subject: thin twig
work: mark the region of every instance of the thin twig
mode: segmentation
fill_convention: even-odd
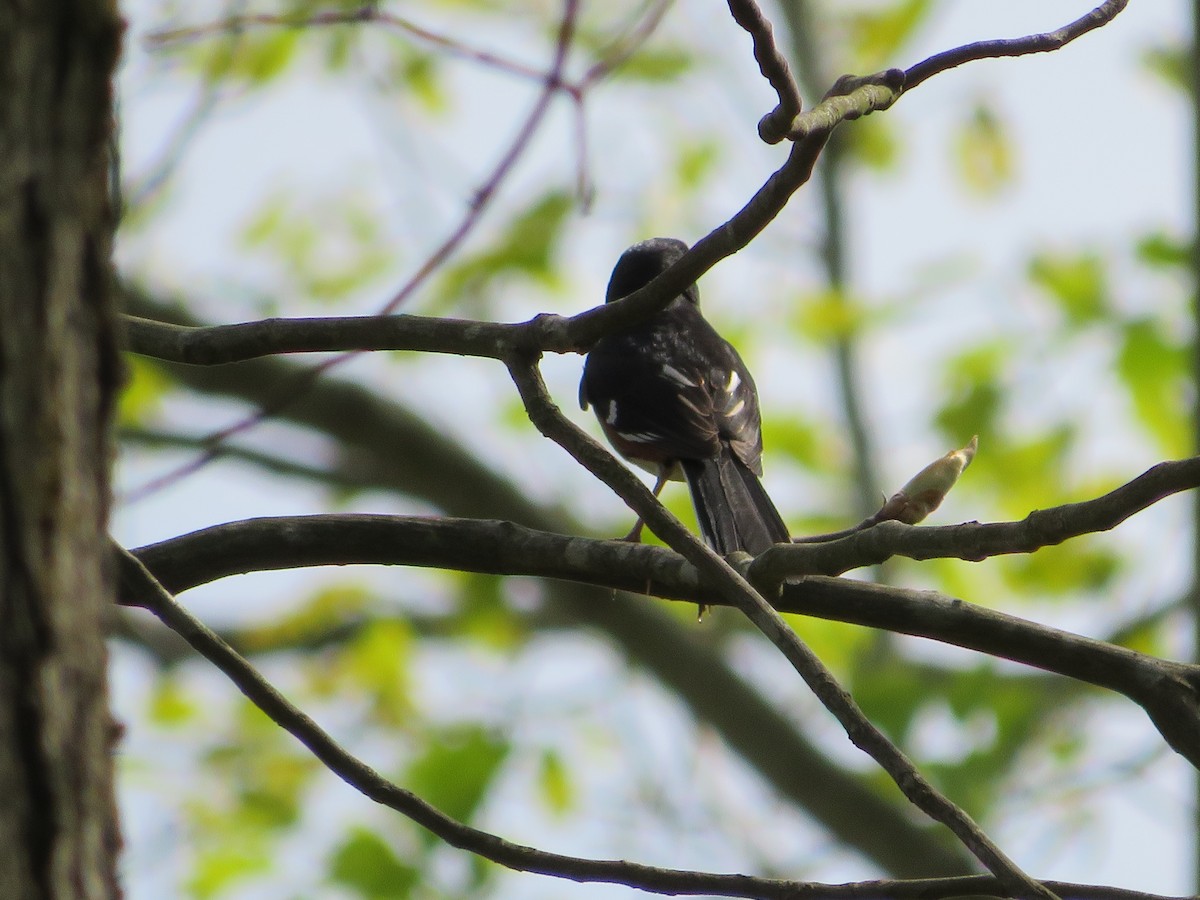
[[[374,23],[405,33],[455,56],[473,61],[498,71],[532,80],[542,81],[546,74],[533,67],[482,49],[469,46],[459,40],[424,27],[406,18],[379,10],[376,4],[366,4],[356,9],[319,12],[304,16],[269,14],[249,14],[230,16],[205,24],[158,30],[147,35],[144,41],[151,50],[257,28],[282,28],[303,29]]]
[[[299,478],[308,482],[344,489],[366,489],[374,485],[369,478],[358,476],[347,467],[335,464],[325,467],[302,462],[280,455],[228,442],[213,448],[207,435],[189,434],[134,425],[120,426],[117,437],[120,444],[159,449],[174,449],[190,451],[215,452],[216,457],[254,465],[271,474]]]
[[[990,58],[1003,58],[1055,51],[1081,36],[1108,23],[1127,6],[1129,0],[1106,0],[1090,12],[1071,23],[1053,31],[1011,39],[1000,39],[976,42],[934,55],[906,70],[905,75],[905,91],[912,89],[931,77],[968,62]]]
[[[217,109],[221,100],[221,93],[217,81],[208,81],[194,99],[191,107],[172,131],[156,161],[142,178],[125,189],[128,208],[137,209],[153,198],[168,181],[183,159],[188,148],[203,126]]]
[[[574,106],[574,136],[576,147],[576,190],[583,214],[589,212],[594,199],[594,187],[588,174],[590,170],[585,109],[585,99],[594,85],[611,74],[628,60],[650,37],[657,29],[673,0],[657,0],[626,33],[619,35],[600,53],[598,58],[575,84],[565,84],[564,89],[572,99]]]

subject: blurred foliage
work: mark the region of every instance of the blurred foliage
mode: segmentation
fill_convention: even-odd
[[[901,0],[897,2],[872,4],[862,9],[848,3],[845,14],[846,41],[854,70],[859,72],[872,71],[895,65],[900,49],[913,38],[918,28],[926,22],[934,6],[931,0]]]
[[[421,878],[419,869],[402,861],[392,849],[376,832],[356,826],[337,849],[330,863],[330,880],[335,884],[349,889],[365,900],[390,900],[409,897]]]
[[[1191,347],[1178,335],[1170,336],[1164,333],[1160,323],[1150,318],[1138,318],[1122,323],[1120,348],[1117,359],[1117,371],[1130,395],[1138,421],[1156,441],[1164,456],[1179,457],[1187,454],[1192,438],[1187,406]]]
[[[1004,132],[1003,120],[997,112],[984,103],[978,103],[970,117],[963,123],[955,142],[956,160],[958,171],[963,182],[972,192],[984,197],[994,196],[1013,181],[1015,174],[1014,150]]]
[[[1190,91],[1194,82],[1194,74],[1190,68],[1187,48],[1181,45],[1159,46],[1148,49],[1143,56],[1143,62],[1147,70],[1159,77],[1167,84],[1183,92]]]
[[[427,748],[424,754],[410,765],[402,781],[415,793],[451,817],[464,822],[472,821],[509,750],[507,743],[477,726],[464,726],[441,734]],[[431,843],[437,840],[429,832],[421,831],[422,838]]]
[[[1069,327],[1076,328],[1092,324],[1106,315],[1110,306],[1108,284],[1103,260],[1092,252],[1077,255],[1061,256],[1040,253],[1031,260],[1029,270],[1031,281],[1043,290],[1057,305],[1065,317]]]
[[[340,189],[334,196],[317,196],[308,208],[296,208],[305,198],[292,190],[279,190],[257,210],[244,227],[240,236],[243,248],[253,254],[263,254],[272,265],[271,283],[280,285],[289,293],[325,303],[335,303],[380,282],[384,276],[394,273],[398,253],[385,236],[380,211],[371,204],[362,192]],[[287,301],[285,296],[267,311],[278,311],[276,304]]]
[[[117,417],[119,425],[131,425],[148,424],[162,408],[169,396],[172,383],[159,368],[136,356],[127,356],[124,361],[125,369],[125,382],[119,398]]]
[[[572,199],[560,190],[552,190],[534,201],[510,220],[508,228],[489,246],[479,251],[463,255],[442,269],[436,295],[428,312],[432,314],[454,314],[459,316],[488,317],[492,310],[493,292],[500,290],[514,279],[533,282],[552,289],[560,284],[557,268],[558,250],[564,231],[564,221],[574,207]]]
[[[772,389],[790,405],[771,409],[764,425],[771,477],[785,484],[788,521],[817,532],[851,525],[851,463],[842,412],[829,400],[826,348],[840,338],[858,347],[868,385],[919,379],[928,391],[916,409],[876,411],[883,454],[929,445],[929,458],[978,434],[982,450],[952,497],[978,519],[1021,518],[1031,510],[1096,495],[1136,472],[1081,464],[1100,434],[1165,457],[1190,452],[1190,335],[1160,310],[1186,310],[1186,291],[1163,283],[1187,274],[1192,242],[1163,225],[1125,236],[1122,248],[1032,239],[1028,258],[1017,263],[1000,313],[937,344],[929,323],[959,329],[961,295],[976,303],[982,270],[958,259],[879,295],[856,278],[839,291],[813,276],[820,223],[770,232],[778,267],[752,291],[715,305],[763,384],[762,360],[803,356],[820,363],[774,375]],[[670,805],[709,804],[746,845],[781,827],[773,809],[749,823],[723,776],[676,785],[638,736],[666,742],[672,762],[713,742],[674,723],[680,704],[661,684],[650,702],[618,653],[590,662],[578,636],[538,617],[539,586],[470,573],[388,573],[387,582],[347,580],[303,590],[263,621],[237,625],[235,644],[370,763],[451,816],[485,826],[491,801],[521,795],[520,824],[536,834],[611,824],[618,850],[656,827],[676,844]],[[649,146],[655,136],[614,129],[610,104],[650,104],[664,124],[653,183],[596,217],[614,242],[637,239],[628,223],[701,218],[711,227],[749,197],[729,194],[729,184],[761,183],[747,147],[755,137],[692,116],[689,101],[754,120],[741,86],[675,9],[675,20],[626,59],[583,105],[554,152],[562,166],[520,172],[479,215],[482,225],[412,301],[419,314],[510,319],[514,308],[568,296],[573,309],[601,301],[596,265],[575,251],[582,213],[573,186],[580,133],[592,153]],[[490,896],[499,880],[489,864],[447,865],[428,833],[352,801],[331,815],[327,772],[246,704],[201,683],[188,668],[163,668],[142,697],[143,726],[167,741],[190,735],[198,775],[182,791],[191,896],[220,897],[283,877],[277,860],[287,840],[302,842],[336,896],[375,898]],[[463,40],[449,52],[402,30],[349,24],[293,27],[313,16],[361,8],[348,0],[291,0],[273,7],[280,24],[219,30],[158,47],[156,58],[237,98],[281,92],[316,75],[382,120],[380,141],[453,145],[442,170],[394,168],[433,194],[453,181],[455,215],[472,210],[480,186],[461,171],[496,156],[525,99],[487,119],[470,72],[535,92],[534,80],[489,69],[462,48],[482,46],[535,68],[545,64],[558,23],[556,5],[467,0],[412,9],[423,26]],[[1080,722],[1102,705],[1088,689],[962,653],[925,655],[909,641],[838,623],[790,617],[798,632],[847,683],[859,703],[951,797],[989,827],[1005,812],[1005,797],[1033,759],[1053,777],[1080,764],[1092,738]],[[407,203],[348,167],[335,184],[269,183],[230,241],[230,281],[256,285],[244,295],[272,298],[244,314],[308,315],[378,308],[446,235],[434,204]],[[1032,616],[1089,606],[1113,622],[1116,598],[1139,563],[1139,547],[1081,539],[1034,554],[973,564],[952,560],[894,564],[888,577]],[[464,418],[454,436],[536,499],[553,488],[595,535],[629,527],[628,510],[568,467],[523,485],[515,471],[540,445],[504,378],[493,389],[454,384],[434,400],[446,419]],[[825,63],[860,73],[898,64],[944,5],[928,0],[816,5]],[[997,204],[1022,184],[1021,147],[1003,103],[975,94],[945,101],[953,185]],[[905,176],[913,142],[883,113],[846,127],[842,163],[874,184]],[[621,52],[646,6],[630,3],[585,8],[571,76]],[[160,369],[132,358],[120,413],[126,425],[165,419],[183,395]],[[370,389],[441,387],[429,360],[409,354],[401,366],[354,369]],[[1097,423],[1087,386],[1047,413],[1051,382],[1083,378],[1092,390],[1121,393],[1120,420]],[[171,212],[170,189],[125,219],[144,242]],[[1148,50],[1144,65],[1176,86],[1188,83],[1182,49]],[[1163,653],[1167,629],[1156,618],[1126,635],[1128,644]],[[721,652],[741,629],[716,615],[696,637]],[[1131,301],[1129,270],[1156,275],[1160,295]],[[694,521],[685,490],[669,486],[663,501],[687,522]],[[532,673],[521,668],[553,645],[561,655]],[[669,797],[658,805],[638,799],[639,781]],[[787,876],[802,877],[811,857],[787,857]],[[621,753],[619,779],[605,781],[609,751]],[[1099,370],[1074,368],[1085,350],[1100,359]],[[243,7],[205,6],[213,23]],[[669,612],[691,624],[695,610],[673,603]],[[766,648],[747,670],[778,664]],[[870,202],[869,194],[851,189],[840,202]],[[871,771],[863,779],[887,792],[884,775]],[[850,246],[850,270],[871,259]],[[722,23],[745,55],[746,35]]]
[[[885,117],[865,117],[853,132],[846,131],[843,143],[849,155],[857,162],[869,169],[882,173],[894,169],[901,159],[902,145]]]

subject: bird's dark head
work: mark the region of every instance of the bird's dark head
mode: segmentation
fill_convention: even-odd
[[[682,241],[672,238],[658,237],[639,242],[626,249],[618,260],[611,276],[606,293],[606,303],[619,300],[650,283],[653,279],[664,272],[687,252],[688,246]],[[693,284],[682,292],[683,297],[695,304],[699,303],[697,286]]]

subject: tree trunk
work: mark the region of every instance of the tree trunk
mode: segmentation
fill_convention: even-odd
[[[0,321],[0,896],[7,900],[116,898],[117,829],[111,754],[115,731],[108,709],[104,628],[112,593],[106,548],[111,403],[118,374],[110,261],[113,218],[108,192],[108,147],[112,132],[111,84],[122,29],[112,0],[0,0]]]

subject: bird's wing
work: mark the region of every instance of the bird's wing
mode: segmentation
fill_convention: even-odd
[[[718,429],[714,415],[712,398],[704,371],[695,367],[686,359],[675,358],[661,343],[650,341],[640,343],[619,337],[604,340],[589,354],[580,391],[581,403],[591,405],[610,436],[619,437],[626,445],[620,449],[627,455],[660,460],[711,457],[719,452]]]
[[[712,421],[720,439],[727,442],[738,459],[757,475],[761,475],[762,438],[760,407],[754,380],[734,347],[720,336],[700,314],[685,309],[680,312],[690,318],[685,330],[690,337],[686,369],[702,371],[709,399]]]

